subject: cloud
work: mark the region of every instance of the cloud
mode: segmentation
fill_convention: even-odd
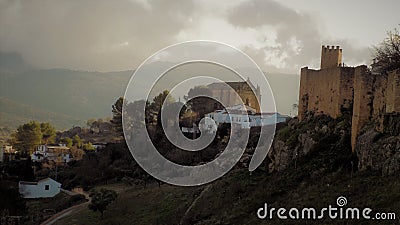
[[[251,45],[245,46],[244,50],[253,57],[266,64],[268,68],[267,70],[278,71],[285,70],[291,72],[297,72],[300,67],[308,65],[318,67],[321,45],[331,43],[335,45],[341,45],[344,49],[346,58],[351,62],[365,62],[368,49],[362,46],[356,46],[349,40],[337,40],[323,35],[323,29],[318,22],[319,17],[306,13],[297,11],[272,0],[255,0],[253,1],[247,1],[231,9],[227,16],[228,21],[234,26],[244,29],[257,29],[261,34],[265,32],[265,45],[257,48]]]
[[[20,53],[28,63],[37,67],[46,68],[59,67],[75,69],[104,71],[134,69],[149,56],[160,49],[177,42],[198,39],[214,40],[230,44],[245,51],[265,70],[269,72],[277,71],[282,72],[298,73],[300,67],[308,65],[317,67],[319,63],[320,49],[322,44],[342,45],[346,62],[351,63],[365,62],[369,57],[369,50],[363,46],[356,46],[354,40],[333,38],[326,35],[320,23],[321,18],[309,13],[295,10],[272,0],[213,1],[209,0],[194,1],[190,0],[169,1],[157,0],[123,0],[119,1],[97,0],[80,1],[42,0],[23,1],[0,0],[0,51]]]
[[[68,1],[54,0],[32,1],[14,1],[2,0],[0,4],[0,50],[18,52],[29,62],[40,67],[63,67],[92,70],[113,70],[133,68],[154,52],[165,46],[176,42],[175,37],[180,31],[191,24],[191,18],[195,16],[193,2],[184,0],[178,1],[167,1],[157,0],[153,1],[137,0],[110,1],[106,0],[90,1]]]

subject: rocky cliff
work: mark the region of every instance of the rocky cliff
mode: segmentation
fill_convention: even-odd
[[[272,146],[268,155],[270,160],[267,166],[269,172],[280,171],[292,167],[296,167],[296,162],[316,151],[327,150],[334,152],[344,161],[333,162],[332,166],[336,165],[340,165],[353,170],[373,170],[381,172],[384,175],[392,175],[399,174],[400,168],[400,138],[399,134],[400,130],[400,116],[396,114],[386,116],[385,121],[387,120],[384,131],[377,131],[374,122],[371,122],[364,127],[357,140],[354,153],[352,153],[350,139],[351,141],[351,121],[350,116],[344,116],[334,119],[323,115],[310,117],[300,122],[296,119],[290,120],[286,126],[278,130]],[[326,162],[320,162],[322,165]]]

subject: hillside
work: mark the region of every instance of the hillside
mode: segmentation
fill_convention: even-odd
[[[66,129],[71,127],[71,124],[80,125],[81,121],[77,118],[63,114],[59,113],[55,113],[37,108],[33,107],[33,106],[17,102],[4,97],[0,97],[0,110],[1,108],[0,117],[0,123],[2,127],[8,127],[13,128],[17,125],[22,124],[28,121],[33,120],[47,122],[49,122],[59,129]]]
[[[209,184],[197,187],[180,187],[163,184],[159,187],[154,182],[143,186],[143,175],[122,145],[110,145],[100,155],[88,157],[86,163],[75,166],[74,170],[82,173],[74,173],[67,170],[60,173],[60,177],[69,177],[64,184],[85,184],[89,187],[114,181],[124,185],[117,199],[106,211],[104,220],[100,219],[99,215],[86,209],[66,217],[57,224],[189,224],[193,225],[220,224],[287,224],[288,220],[279,220],[275,214],[274,219],[258,219],[255,212],[267,202],[269,207],[301,208],[314,207],[317,211],[330,205],[335,207],[338,196],[344,196],[349,204],[345,207],[372,208],[371,216],[378,212],[395,212],[397,220],[378,221],[382,224],[398,224],[400,204],[400,185],[398,165],[391,164],[392,173],[383,174],[388,163],[383,160],[373,168],[357,170],[358,156],[352,153],[350,145],[349,118],[345,116],[335,120],[323,115],[304,122],[298,122],[295,118],[278,131],[272,148],[262,166],[250,174],[245,162],[240,164],[225,176]],[[369,136],[369,150],[382,145],[390,152],[399,144],[399,137],[386,132],[378,136]],[[325,215],[324,219],[301,221],[290,220],[290,223],[303,224],[376,224],[376,220],[333,220]],[[92,170],[85,175],[82,171],[86,171],[90,168],[95,168],[99,163],[98,170]],[[362,145],[367,137],[363,137],[359,144]],[[372,132],[373,128],[365,128]],[[97,180],[89,179],[96,176]]]
[[[60,69],[55,69],[51,70],[38,70],[12,74],[2,74],[0,78],[0,87],[1,107],[2,117],[1,126],[6,126],[15,127],[24,122],[35,119],[36,120],[53,122],[57,129],[66,129],[76,125],[82,125],[88,118],[103,118],[111,115],[111,106],[119,96],[123,95],[125,86],[131,75],[132,71],[106,73],[94,72],[76,71]]]

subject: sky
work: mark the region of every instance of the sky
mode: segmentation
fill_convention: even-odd
[[[284,1],[262,0],[215,1],[211,0],[181,0],[175,1],[151,0],[126,0],[114,1],[104,0],[72,1],[50,0],[33,1],[13,0],[0,0],[0,52],[17,52],[30,64],[38,68],[63,68],[94,71],[114,71],[134,69],[155,52],[172,44],[193,40],[210,40],[226,43],[238,48],[248,54],[264,71],[297,74],[302,66],[319,67],[321,45],[340,45],[343,49],[344,62],[348,65],[369,64],[373,45],[377,44],[385,38],[387,31],[399,27],[400,17],[398,12],[400,0],[384,0],[380,1],[366,0],[347,1],[343,0],[330,1],[326,0],[288,0]]]

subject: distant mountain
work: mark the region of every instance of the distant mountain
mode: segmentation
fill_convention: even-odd
[[[4,73],[11,72],[20,72],[30,70],[34,67],[26,63],[20,55],[16,53],[0,52],[0,72]]]
[[[5,75],[1,75],[0,80],[0,96],[7,99],[9,102],[20,103],[12,105],[17,107],[1,107],[2,112],[7,108],[9,112],[16,116],[22,114],[27,116],[31,119],[35,119],[33,115],[30,117],[26,112],[16,111],[12,112],[11,109],[18,109],[21,104],[32,108],[39,112],[46,112],[54,115],[56,121],[59,114],[61,121],[67,117],[79,122],[80,125],[89,118],[99,118],[106,117],[111,115],[111,106],[119,96],[123,96],[126,85],[133,71],[116,72],[106,73],[94,72],[76,71],[61,69],[52,69],[50,70],[37,70]],[[77,122],[72,123],[66,123],[71,126]],[[8,124],[15,124],[11,120]],[[65,128],[64,126],[57,128]]]
[[[42,121],[49,122],[59,129],[65,129],[69,128],[73,125],[79,125],[83,122],[79,119],[63,114],[54,113],[36,108],[28,105],[13,101],[4,97],[0,97],[0,123],[1,127],[5,127],[14,128],[21,124],[31,120]]]
[[[83,125],[89,118],[102,118],[111,116],[111,107],[118,97],[123,96],[129,80],[134,71],[132,70],[117,72],[100,72],[80,71],[65,69],[50,69],[44,70],[34,69],[23,61],[22,57],[16,54],[0,53],[0,127],[8,126],[14,128],[21,124],[30,120],[47,121],[53,123],[57,129],[67,129],[75,125]],[[291,114],[292,104],[298,101],[299,76],[284,74],[266,74],[274,93],[278,112],[285,114]],[[178,70],[168,82],[163,82],[154,90],[154,94],[165,89],[164,85],[173,80],[182,80],[187,72]],[[151,79],[152,69],[135,81],[140,84]],[[137,92],[145,92],[144,87],[139,86]]]

